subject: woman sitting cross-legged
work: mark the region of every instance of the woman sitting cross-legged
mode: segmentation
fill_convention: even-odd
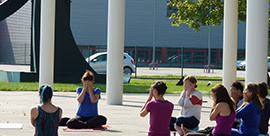
[[[202,101],[202,93],[194,88],[198,87],[197,86],[197,79],[193,76],[186,76],[184,80],[184,89],[181,94],[178,101],[179,106],[183,107],[182,108],[181,112],[177,118],[175,117],[171,117],[170,125],[170,129],[171,131],[175,131],[176,130],[181,136],[184,133],[181,128],[182,124],[185,128],[190,129],[192,129],[197,128],[200,122],[201,111]]]
[[[79,103],[79,105],[76,117],[75,117],[71,119],[67,118],[62,118],[64,119],[60,121],[61,126],[66,124],[69,128],[81,129],[82,128],[92,128],[99,127],[106,124],[107,118],[101,115],[98,115],[98,101],[100,98],[100,92],[101,92],[99,88],[94,88],[93,86],[94,80],[94,76],[92,72],[88,71],[86,71],[81,80],[83,84],[83,87],[78,87],[76,91],[78,95],[77,100]]]

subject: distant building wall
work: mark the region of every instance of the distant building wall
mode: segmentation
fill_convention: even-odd
[[[202,67],[208,63],[208,48],[209,40],[208,42],[209,27],[201,27],[200,31],[196,32],[185,24],[181,24],[180,27],[171,26],[171,21],[167,15],[167,0],[156,0],[155,19],[154,18],[154,0],[126,0],[125,40],[125,52],[129,53],[138,63],[139,66],[146,66],[152,62],[153,50],[152,51],[153,43],[153,30],[155,34],[156,57],[155,60],[159,62],[160,66],[173,66],[178,67],[181,63],[181,51],[184,47],[184,65],[188,67]],[[71,27],[75,40],[84,56],[87,57],[96,52],[106,51],[107,39],[108,0],[100,0],[98,1],[72,1],[71,6]],[[210,31],[211,63],[220,68],[222,67],[222,59],[223,55],[222,51],[223,47],[223,23],[219,26],[211,26]],[[238,58],[243,58],[245,55],[245,28],[246,30],[245,22],[240,21],[238,27]]]
[[[90,45],[103,46],[107,44],[107,19],[108,15],[107,10],[107,0],[101,0],[97,1],[72,1],[71,6],[71,26],[77,45]],[[201,31],[197,32],[197,33],[186,25],[181,23],[180,27],[171,26],[171,20],[167,16],[167,0],[158,0],[156,2],[155,21],[156,47],[174,47],[197,48],[208,48],[208,27],[201,27]],[[154,0],[126,0],[126,6],[125,43],[125,47],[134,46],[149,47],[153,47],[153,27],[154,21],[153,17],[154,15]],[[216,49],[223,49],[223,25],[219,26],[211,27],[211,48]],[[245,22],[239,22],[238,49],[245,49]]]
[[[1,27],[0,37],[1,41],[0,42],[0,63],[15,64],[30,64],[30,60],[31,32],[31,1],[28,1],[23,7],[13,14],[4,20],[0,22],[0,29]]]

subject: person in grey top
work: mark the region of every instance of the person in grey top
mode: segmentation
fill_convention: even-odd
[[[237,81],[236,81],[234,82],[233,82],[230,88],[231,96],[235,103],[236,103],[237,107],[237,110],[243,103],[243,88],[244,88],[241,82]]]

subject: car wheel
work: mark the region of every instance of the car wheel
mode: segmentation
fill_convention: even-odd
[[[132,70],[130,68],[126,67],[125,66],[123,73],[128,74],[132,75],[130,74],[132,74]]]

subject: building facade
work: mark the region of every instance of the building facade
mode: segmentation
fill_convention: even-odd
[[[211,64],[215,65],[216,69],[222,67],[223,31],[223,25],[207,27],[201,27],[200,31],[196,32],[185,24],[181,24],[180,27],[172,26],[169,18],[167,14],[167,0],[138,0],[134,1],[130,0],[126,0],[125,31],[125,52],[129,53],[135,60],[138,66],[147,66],[153,61],[153,46],[155,49],[155,62],[158,62],[159,66],[168,66],[179,67],[181,63],[181,53],[183,48],[183,61],[185,67],[202,67],[208,63],[208,46],[210,43],[211,51]],[[98,1],[72,1],[71,6],[71,28],[76,42],[82,53],[85,57],[89,56],[96,52],[106,51],[107,41],[107,29],[108,7],[108,0],[100,0]],[[245,56],[245,28],[246,30],[245,22],[239,22],[238,29],[238,57],[239,59]]]

